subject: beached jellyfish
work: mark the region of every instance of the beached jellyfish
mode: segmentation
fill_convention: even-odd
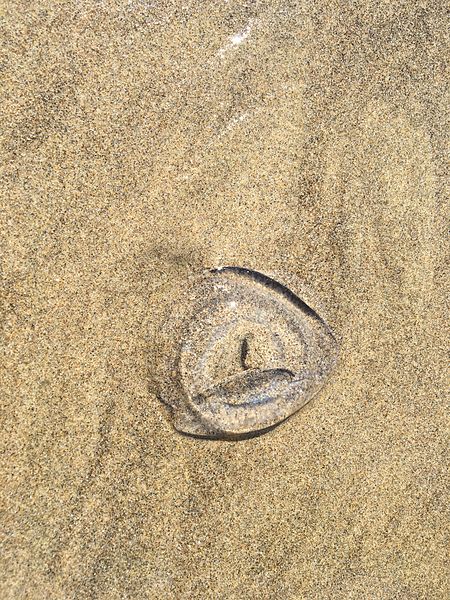
[[[156,378],[158,396],[169,407],[175,428],[183,433],[212,438],[237,439],[265,431],[284,420],[304,406],[321,387],[335,364],[337,356],[337,344],[331,329],[320,316],[288,288],[264,274],[240,267],[224,267],[207,271],[192,281],[180,295],[173,310],[161,328],[159,344],[157,350],[160,364]]]

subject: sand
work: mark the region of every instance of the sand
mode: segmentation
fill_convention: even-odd
[[[448,423],[445,412],[445,152],[448,96],[445,81],[445,5],[441,1],[193,2],[11,0],[1,3],[1,274],[2,538],[0,590],[1,599],[159,599],[432,600],[450,597],[445,550],[448,539]],[[286,273],[301,280],[340,340],[340,363],[325,387],[304,409],[266,435],[236,442],[195,439],[177,434],[151,387],[155,332],[162,326],[162,310],[188,279],[207,268],[233,264],[269,273]]]

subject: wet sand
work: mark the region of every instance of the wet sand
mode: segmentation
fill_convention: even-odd
[[[0,596],[5,599],[150,599],[435,600],[449,597],[446,555],[448,524],[447,423],[444,404],[445,300],[445,144],[447,131],[444,4],[436,2],[239,2],[69,1],[61,4],[40,0],[29,5],[18,1],[1,3],[2,57],[0,104],[2,209],[0,222],[2,355],[0,376],[2,415],[1,521]],[[192,439],[176,432],[151,387],[156,348],[154,342],[164,311],[189,277],[222,265],[239,265],[267,273],[286,273],[299,279],[340,340],[340,363],[324,389],[296,415],[265,435],[236,442]]]

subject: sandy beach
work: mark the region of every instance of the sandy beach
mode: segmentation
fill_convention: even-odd
[[[2,422],[0,597],[5,600],[142,600],[445,600],[450,594],[448,571],[448,416],[446,412],[446,210],[448,105],[445,5],[440,0],[348,3],[333,1],[216,2],[123,0],[11,1],[1,3],[0,118],[2,208],[0,221],[1,333],[0,387]],[[155,338],[185,283],[205,270],[230,265],[300,280],[308,301],[326,319],[339,341],[339,363],[321,391],[294,416],[262,436],[236,441],[196,439],[176,432],[152,385],[158,350]]]

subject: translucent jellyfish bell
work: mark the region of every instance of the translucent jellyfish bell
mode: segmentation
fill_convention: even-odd
[[[336,362],[338,349],[335,338],[330,328],[321,317],[289,289],[271,278],[258,272],[238,267],[224,267],[206,272],[189,284],[175,303],[175,309],[162,327],[158,352],[160,358],[157,376],[157,393],[170,410],[175,428],[183,433],[211,438],[236,439],[267,430],[289,417],[307,403],[323,385]]]

